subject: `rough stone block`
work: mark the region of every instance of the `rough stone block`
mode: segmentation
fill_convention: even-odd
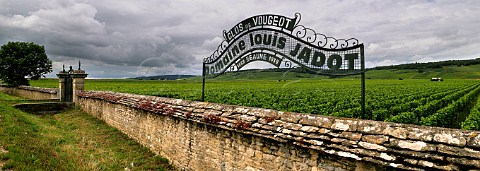
[[[251,108],[245,107],[237,107],[234,109],[234,113],[247,114],[250,109]]]
[[[235,111],[235,107],[236,108],[238,107],[234,105],[228,105],[224,104],[223,107],[222,111],[225,112],[234,112]]]
[[[254,123],[250,126],[253,128],[262,128],[263,125],[259,123]]]
[[[273,121],[274,120],[267,122],[264,118],[260,118],[256,121],[259,123],[264,124],[268,124],[268,123]]]
[[[254,157],[255,155],[255,150],[251,148],[247,148],[245,152],[246,155],[250,157]]]
[[[300,120],[299,123],[303,125],[315,126],[317,127],[330,128],[333,123],[333,122],[335,119],[334,117],[322,116],[318,116],[314,115],[304,114]]]
[[[200,109],[205,109],[208,104],[208,102],[193,102],[192,105],[194,105],[195,108]]]
[[[289,112],[285,112],[284,114],[280,116],[280,120],[287,122],[294,123],[298,123],[300,119],[301,119],[303,114]]]
[[[234,113],[230,112],[224,112],[220,115],[223,117],[228,118],[232,118],[232,114]]]
[[[359,143],[355,142],[357,141],[352,141],[347,139],[339,138],[333,138],[329,141],[336,143],[341,143],[343,147],[344,146],[353,146]],[[335,146],[336,145],[338,144],[331,144]]]
[[[437,163],[429,161],[419,160],[417,164],[421,166],[428,167],[441,170],[458,170],[458,167],[453,165],[441,165]]]
[[[305,163],[299,162],[295,162],[293,168],[293,170],[307,170],[309,168],[307,164]]]
[[[340,138],[332,138],[331,141],[335,143],[342,143],[349,140],[346,139]]]
[[[276,134],[272,131],[266,130],[259,130],[258,132],[259,134],[268,135],[273,135]],[[267,137],[270,138],[272,137]]]
[[[304,132],[312,133],[313,132],[318,132],[319,128],[318,127],[310,126],[303,126],[300,130]]]
[[[306,140],[304,141],[310,144],[318,146],[321,146],[325,143],[323,141],[313,140]]]
[[[444,156],[442,156],[438,153],[418,152],[413,152],[409,150],[408,151],[404,150],[398,150],[390,148],[388,148],[388,150],[390,153],[394,153],[406,156],[409,156],[417,158],[421,158],[429,160],[443,160],[444,158]]]
[[[184,110],[188,112],[192,112],[196,109],[195,108],[191,107],[183,107],[182,110]]]
[[[340,137],[340,133],[330,132],[328,132],[327,135],[334,137]]]
[[[463,165],[474,166],[472,167],[480,168],[480,160],[475,160],[464,158],[457,158],[447,157],[447,161]]]
[[[258,119],[257,118],[256,116],[246,115],[242,115],[238,118],[241,120],[249,122],[254,122]]]
[[[466,139],[462,133],[456,132],[446,131],[442,131],[440,132],[435,134],[433,139],[435,143],[436,142],[444,143],[459,146],[465,146],[466,144]]]
[[[336,153],[338,155],[342,157],[352,158],[356,160],[361,160],[361,158],[357,155],[352,153],[340,151]]]
[[[361,133],[372,134],[383,134],[383,130],[385,129],[386,125],[386,123],[382,122],[366,120],[360,120],[358,123],[358,131],[363,132]]]
[[[422,160],[420,160],[419,162],[418,160],[418,165],[432,168],[435,164],[431,162]]]
[[[390,145],[392,146],[399,147],[403,149],[406,149],[416,151],[436,151],[436,147],[434,145],[425,143],[426,142],[421,141],[403,140],[392,138],[390,140]]]
[[[267,123],[269,125],[279,127],[283,127],[284,126],[286,122],[285,122],[281,120],[274,120],[274,121]]]
[[[390,125],[386,125],[385,129],[383,130],[383,134],[386,135],[388,135],[397,138],[401,139],[405,139],[407,138],[408,130],[404,128],[396,126],[393,126],[393,124],[388,124]],[[396,123],[395,125],[397,125]]]
[[[363,135],[362,137],[362,141],[368,142],[369,143],[382,144],[388,141],[389,139],[389,137],[384,135]]]
[[[329,136],[321,135],[311,133],[304,136],[307,138],[314,139],[329,140],[331,139]]]
[[[441,144],[440,144],[436,147],[438,148],[437,150],[438,152],[456,156],[471,157],[475,158],[480,159],[480,151],[475,150],[468,148],[462,147],[464,148],[459,147],[449,146]]]
[[[301,137],[305,137],[307,134],[303,132],[299,131],[292,131],[291,134],[295,136]]]
[[[204,113],[206,115],[213,115],[218,116],[222,115],[222,112],[220,111],[208,109],[209,110],[205,110]]]
[[[412,165],[417,165],[418,161],[419,160],[411,159],[404,159],[404,161]]]
[[[318,132],[320,134],[326,134],[330,132],[331,132],[331,130],[326,128],[320,128]]]
[[[385,166],[389,166],[389,163],[384,161],[380,160],[370,157],[363,157],[362,160],[367,161],[373,163],[374,163]]]
[[[340,133],[339,137],[346,138],[350,140],[357,141],[358,141],[362,138],[362,134],[361,133],[349,132],[343,132],[341,133]]]
[[[480,147],[480,132],[471,132],[468,136],[468,141],[467,145],[473,147]]]
[[[347,131],[354,132],[356,131],[358,126],[358,122],[357,120],[341,119],[335,119],[334,123],[332,124],[331,129],[336,130]]]
[[[274,155],[268,154],[263,154],[263,160],[269,162],[274,161],[276,157]]]
[[[196,113],[204,113],[205,111],[205,109],[194,109],[193,112]]]
[[[282,132],[284,134],[291,134],[292,132],[292,130],[287,129],[283,129]]]
[[[224,105],[215,103],[209,103],[206,107],[210,109],[216,110],[218,111],[222,111],[224,109]]]
[[[357,148],[359,149],[351,149],[347,151],[352,152],[355,154],[359,154],[363,156],[379,157],[380,156],[380,152],[379,154],[378,152],[373,150],[363,149]]]
[[[305,114],[307,115],[303,115],[299,122],[300,124],[305,125],[315,126],[319,125],[317,118],[319,117],[311,115]]]
[[[380,153],[380,158],[381,158],[388,161],[392,161],[396,160],[396,157],[391,155],[389,155],[386,153]]]
[[[284,126],[284,128],[298,131],[299,130],[303,127],[302,126],[301,124],[288,123],[285,123]]]
[[[359,146],[364,147],[362,148],[368,149],[380,151],[387,151],[387,148],[383,146],[376,144],[365,142],[359,142],[359,144],[358,142]]]

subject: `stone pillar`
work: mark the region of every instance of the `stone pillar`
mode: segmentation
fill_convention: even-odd
[[[64,71],[60,71],[57,75],[57,76],[59,79],[59,83],[58,90],[57,94],[60,101],[63,102],[67,101],[66,92],[66,82],[69,77],[69,76],[68,72]]]
[[[83,91],[84,89],[84,84],[85,78],[86,78],[88,74],[86,74],[84,70],[80,70],[75,70],[74,71],[70,73],[70,76],[73,80],[73,102],[76,103],[77,101],[77,95],[78,91]]]

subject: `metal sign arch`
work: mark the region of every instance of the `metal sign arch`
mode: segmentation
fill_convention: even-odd
[[[267,14],[254,16],[241,21],[229,30],[224,30],[223,35],[224,39],[214,52],[208,57],[203,60],[203,65],[202,74],[203,78],[202,87],[202,101],[204,101],[205,78],[214,78],[222,74],[228,70],[232,71],[239,70],[248,63],[255,61],[265,61],[279,68],[283,61],[286,66],[287,62],[293,63],[321,75],[361,75],[362,95],[361,103],[363,115],[365,112],[365,82],[364,45],[359,43],[357,39],[353,38],[347,39],[338,39],[324,35],[302,25],[299,25],[301,18],[300,14],[296,13],[294,18],[289,18],[281,15]]]

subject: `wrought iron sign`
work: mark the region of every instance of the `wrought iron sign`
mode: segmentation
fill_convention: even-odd
[[[293,18],[273,14],[259,15],[248,18],[238,23],[229,30],[222,31],[224,39],[215,52],[203,60],[203,90],[204,88],[205,78],[213,78],[227,71],[238,71],[247,64],[256,61],[264,61],[269,63],[278,68],[289,68],[294,67],[294,65],[308,69],[320,75],[349,75],[362,74],[362,99],[364,99],[364,47],[356,38],[344,39],[339,39],[315,32],[314,30],[299,24],[302,16],[297,12]],[[204,99],[204,91],[202,91],[202,102]]]

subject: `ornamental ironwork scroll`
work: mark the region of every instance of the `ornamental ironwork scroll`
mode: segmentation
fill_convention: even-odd
[[[293,18],[271,14],[259,15],[248,18],[238,23],[229,30],[224,30],[223,35],[224,39],[213,54],[203,60],[203,78],[213,78],[227,71],[232,71],[239,70],[247,64],[256,61],[264,61],[269,63],[278,68],[282,65],[286,67],[292,67],[292,63],[321,75],[351,75],[362,74],[362,110],[364,114],[364,47],[356,38],[344,39],[339,39],[315,32],[315,30],[306,27],[300,24],[301,16],[298,12]],[[204,89],[202,89],[202,102],[204,99]]]

